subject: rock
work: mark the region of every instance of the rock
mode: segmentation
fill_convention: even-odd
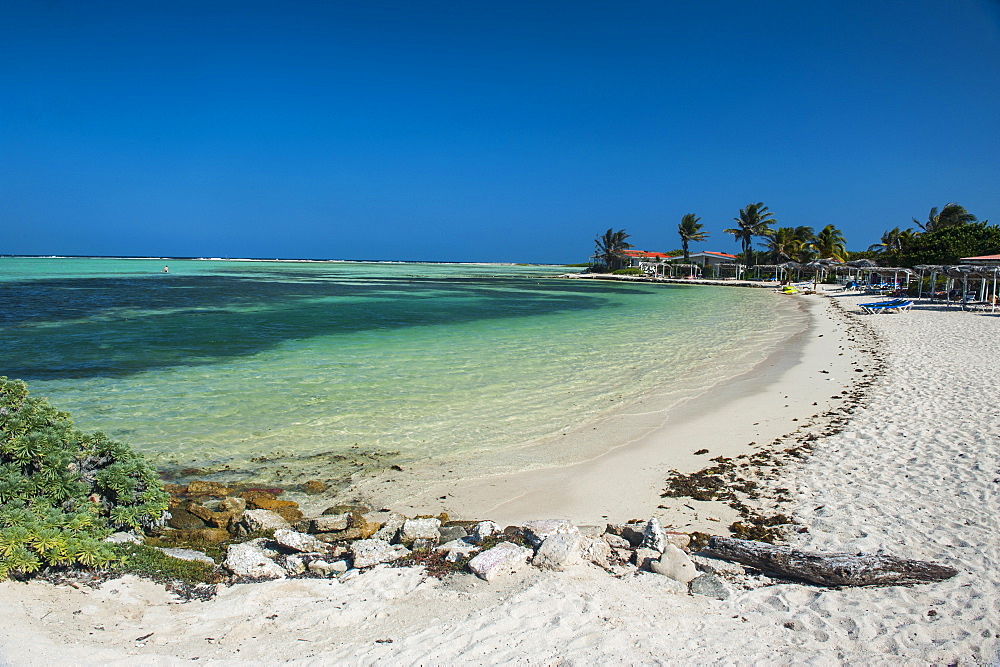
[[[513,572],[525,566],[527,560],[532,554],[531,550],[514,544],[510,542],[501,542],[494,547],[475,556],[468,564],[469,569],[483,580],[490,581],[500,574]]]
[[[443,526],[439,528],[440,542],[448,542],[466,537],[468,533],[464,527],[457,525],[451,526]]]
[[[136,544],[142,544],[144,539],[132,532],[116,532],[102,540],[105,542],[115,544],[129,543]]]
[[[203,504],[192,501],[186,505],[186,510],[210,526],[220,528],[226,529],[241,516],[241,511],[214,511]],[[222,506],[220,501],[216,506]]]
[[[652,549],[662,554],[667,542],[664,531],[658,519],[654,518],[650,519],[645,528],[640,546],[645,548]]]
[[[246,510],[247,504],[245,499],[237,497],[228,496],[220,500],[216,511],[222,512],[241,513]]]
[[[445,559],[449,562],[456,562],[481,550],[481,547],[476,546],[465,539],[456,539],[435,547],[435,551],[446,552]]]
[[[260,496],[246,500],[247,506],[253,509],[262,509],[276,511],[280,508],[298,508],[298,503],[287,500],[280,500],[272,497]]]
[[[354,567],[358,569],[382,563],[392,562],[409,555],[410,551],[401,545],[394,545],[379,539],[363,539],[353,542],[350,546]]]
[[[652,562],[657,561],[661,558],[661,552],[654,549],[644,547],[640,547],[635,550],[635,565],[641,570],[650,571]]]
[[[238,497],[248,502],[260,498],[276,499],[276,494],[264,489],[248,489],[239,493]]]
[[[284,557],[282,565],[283,565],[285,571],[291,576],[297,576],[306,572],[307,567],[305,559],[299,555],[289,555]]]
[[[405,515],[395,512],[391,512],[387,518],[383,526],[373,534],[373,537],[392,543],[398,542],[400,532],[406,519]]]
[[[349,526],[350,515],[345,513],[340,514],[325,515],[312,519],[303,520],[307,526],[306,532],[313,533],[322,533],[346,530]]]
[[[613,548],[612,552],[615,558],[622,563],[629,563],[633,561],[635,557],[635,552],[631,549],[619,549]]]
[[[368,520],[366,516],[359,512],[355,512],[350,515],[349,524],[351,530],[357,531],[361,539],[365,539],[373,536],[382,526],[380,523]]]
[[[364,515],[371,512],[371,508],[364,505],[350,505],[341,504],[329,507],[322,512],[323,515],[338,514],[351,514],[355,513]]]
[[[722,600],[730,597],[731,593],[729,584],[715,574],[703,573],[691,580],[690,585],[690,591],[691,593]]]
[[[217,497],[222,497],[229,496],[231,492],[229,488],[221,483],[208,481],[196,480],[188,483],[186,492],[190,495],[209,495]]]
[[[434,540],[423,538],[418,538],[412,542],[410,548],[414,551],[428,551],[434,548],[438,544],[438,540]]]
[[[602,538],[609,546],[615,549],[630,549],[633,547],[628,540],[618,535],[609,533],[605,533]]]
[[[486,538],[495,535],[501,531],[500,527],[496,522],[486,520],[488,521],[481,521],[475,525],[470,535],[474,543],[480,543]]]
[[[573,564],[579,563],[582,537],[578,534],[568,533],[554,533],[545,538],[536,552],[532,560],[532,564],[541,569],[560,571]]]
[[[646,523],[642,522],[633,522],[635,523],[617,524],[608,524],[605,531],[610,534],[619,536],[627,540],[633,548],[638,547],[642,542],[645,533]]]
[[[327,545],[321,541],[309,535],[299,532],[283,529],[274,530],[274,541],[286,548],[295,551],[305,553],[325,553],[327,550]]]
[[[409,544],[418,539],[431,540],[436,544],[440,538],[439,527],[440,529],[440,520],[435,518],[427,518],[425,519],[407,519],[403,524],[399,537],[400,542],[404,544]]]
[[[714,574],[744,575],[747,571],[741,564],[727,561],[699,554],[691,554],[690,557],[699,571]]]
[[[291,524],[282,516],[270,510],[260,509],[253,509],[245,511],[239,525],[241,530],[247,534],[251,534],[257,532],[268,532],[282,529],[287,530],[291,530]]]
[[[171,532],[170,534],[182,540],[199,542],[218,543],[229,540],[231,536],[228,531],[218,528],[203,528],[194,530],[179,530]]]
[[[309,572],[317,575],[326,577],[337,576],[346,572],[349,568],[347,562],[342,560],[333,561],[319,560],[313,560],[308,563],[307,568]]]
[[[612,550],[607,541],[598,536],[596,537],[582,537],[580,555],[585,560],[593,563],[601,567],[608,567],[608,563],[609,559],[612,555]]]
[[[579,529],[581,535],[585,537],[600,537],[605,531],[605,526],[582,525],[577,528]]]
[[[520,528],[526,540],[535,548],[539,547],[545,539],[551,535],[558,534],[579,534],[579,530],[568,520],[564,519],[549,519],[545,520],[538,520],[525,522]]]
[[[318,480],[308,480],[302,486],[303,493],[313,495],[322,493],[328,489],[329,485],[322,481]]]
[[[681,549],[686,549],[690,544],[691,540],[690,535],[682,532],[665,531],[664,534],[667,541],[668,542]]]
[[[212,558],[200,551],[190,549],[178,548],[163,548],[157,547],[157,549],[167,555],[181,560],[203,562],[214,566],[216,563]]]
[[[185,508],[179,506],[170,510],[170,518],[166,521],[169,527],[181,530],[195,530],[204,528],[208,525],[204,521]]]
[[[274,552],[261,546],[267,543],[266,538],[259,538],[245,543],[230,545],[223,566],[235,575],[239,576],[266,579],[278,579],[285,578],[287,572],[271,558]]]
[[[651,561],[650,566],[651,571],[657,573],[686,584],[697,576],[697,571],[693,562],[685,553],[672,544],[668,544],[659,560]]]

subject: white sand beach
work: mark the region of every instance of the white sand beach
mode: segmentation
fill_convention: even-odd
[[[952,565],[960,574],[943,582],[902,587],[832,589],[790,582],[734,592],[725,600],[672,593],[665,577],[647,572],[618,578],[592,565],[576,565],[560,573],[528,568],[488,583],[466,574],[430,579],[418,569],[379,566],[345,579],[297,579],[225,587],[210,601],[182,602],[159,585],[128,577],[93,588],[0,582],[0,664],[336,663],[354,664],[557,663],[773,663],[990,664],[1000,660],[1000,468],[1000,411],[996,410],[997,362],[1000,357],[1000,316],[919,305],[908,313],[840,316],[833,303],[854,314],[860,296],[789,296],[807,300],[817,319],[795,359],[780,358],[721,389],[714,400],[675,409],[669,430],[661,426],[667,415],[645,415],[649,427],[617,448],[552,468],[512,474],[488,483],[446,481],[422,489],[404,474],[388,486],[380,479],[353,491],[407,512],[443,508],[458,515],[515,522],[531,518],[565,517],[583,525],[653,516],[681,531],[723,532],[730,519],[712,504],[666,503],[658,496],[670,467],[690,472],[708,463],[695,450],[730,456],[757,448],[799,428],[823,430],[831,417],[813,417],[829,411],[840,415],[839,431],[813,441],[813,454],[769,483],[789,488],[792,500],[784,509],[808,530],[788,537],[795,547],[838,552],[877,551]],[[875,378],[857,407],[848,403],[843,392],[860,377]],[[567,493],[547,493],[556,484]]]

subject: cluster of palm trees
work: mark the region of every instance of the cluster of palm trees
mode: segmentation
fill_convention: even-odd
[[[827,225],[817,234],[808,226],[771,228],[777,221],[764,202],[749,203],[734,220],[737,224],[723,233],[732,234],[742,247],[742,262],[752,266],[755,262],[754,239],[762,239],[760,246],[769,253],[775,263],[790,261],[805,262],[817,259],[847,260],[847,254],[844,236],[834,225]],[[609,229],[596,239],[596,256],[610,269],[618,268],[623,262],[623,251],[633,247],[627,241],[629,235],[623,230]],[[685,263],[689,262],[689,243],[706,241],[709,236],[697,215],[689,213],[683,216],[677,229],[681,242]]]
[[[922,231],[917,231],[912,228],[902,229],[898,226],[884,232],[879,242],[870,246],[868,250],[880,254],[902,253],[922,234],[931,234],[948,228],[961,226],[977,222],[978,218],[959,204],[953,202],[946,205],[939,210],[936,206],[930,209],[927,221],[922,222],[912,217],[913,223]]]
[[[843,261],[847,258],[845,240],[841,231],[831,224],[823,228],[818,234],[809,226],[771,228],[777,221],[764,202],[750,203],[739,212],[739,216],[733,219],[738,225],[723,232],[733,236],[741,244],[744,264],[752,265],[756,262],[752,244],[755,238],[762,239],[760,246],[769,253],[775,263],[791,261],[806,262],[816,259],[831,259]],[[683,217],[678,228],[686,263],[688,259],[688,243],[692,241],[705,241],[709,235],[701,230],[700,218],[692,214],[688,214]]]
[[[735,226],[723,231],[732,235],[742,246],[741,262],[751,267],[759,259],[777,264],[791,261],[805,263],[817,260],[847,261],[849,257],[843,233],[833,224],[826,225],[818,233],[810,226],[778,227],[773,214],[763,202],[749,203],[734,220]],[[912,220],[919,229],[894,227],[883,234],[880,242],[869,247],[869,252],[880,255],[883,260],[891,262],[928,252],[919,250],[941,234],[953,236],[957,232],[974,237],[982,232],[977,230],[989,221],[979,223],[977,217],[953,201],[940,209],[933,207],[926,221]],[[596,239],[597,257],[610,271],[625,265],[625,251],[631,248],[626,231],[609,229]],[[683,216],[677,228],[681,243],[685,263],[689,262],[689,243],[706,241],[709,236],[697,215],[689,213]],[[755,251],[753,247],[756,238],[762,251]]]

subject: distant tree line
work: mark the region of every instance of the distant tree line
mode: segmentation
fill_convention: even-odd
[[[913,266],[919,264],[954,264],[962,257],[1000,253],[1000,228],[979,220],[958,203],[948,203],[942,209],[932,208],[925,223],[913,218],[913,223],[920,229],[895,227],[883,234],[880,242],[861,252],[848,252],[844,234],[833,224],[826,225],[817,233],[811,226],[779,227],[774,215],[763,202],[747,204],[733,220],[737,225],[724,231],[740,243],[742,249],[736,260],[748,266],[764,263],[780,264],[791,261],[802,263],[823,259],[843,261],[865,257],[875,259],[883,266]],[[628,263],[625,251],[634,247],[626,240],[631,237],[626,231],[610,229],[595,239],[597,264],[593,269],[615,271]],[[707,241],[709,236],[696,213],[688,213],[683,216],[677,228],[684,263],[689,262],[689,244]],[[759,250],[753,249],[754,239],[758,239]]]

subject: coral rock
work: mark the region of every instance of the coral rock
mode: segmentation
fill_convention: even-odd
[[[282,546],[295,551],[306,553],[325,553],[327,550],[327,545],[319,540],[309,535],[291,530],[280,529],[274,531],[274,540]]]
[[[399,534],[406,520],[406,517],[396,512],[392,512],[386,519],[385,523],[378,531],[373,534],[374,537],[392,543],[398,542]]]
[[[273,551],[264,548],[267,539],[259,538],[245,543],[230,545],[227,551],[227,556],[224,562],[224,567],[237,576],[272,579],[280,579],[286,577],[286,570],[272,559]]]
[[[258,509],[253,509],[245,511],[239,525],[245,533],[264,532],[282,529],[291,530],[291,524],[284,517],[270,510]]]
[[[525,566],[528,558],[532,555],[531,550],[514,544],[510,542],[502,542],[494,547],[475,556],[468,564],[469,569],[483,580],[490,581],[500,574],[513,572]]]
[[[731,594],[731,590],[728,584],[721,578],[713,574],[705,573],[694,578],[690,583],[690,591],[691,593],[717,599],[727,599]]]
[[[640,546],[645,548],[652,549],[660,553],[664,551],[667,541],[664,531],[658,519],[654,517],[647,523],[643,533],[643,538]]]
[[[540,545],[532,560],[532,564],[542,569],[561,571],[570,565],[579,563],[582,537],[578,534],[566,533],[556,533],[548,536]]]
[[[525,522],[520,528],[525,538],[533,547],[537,548],[549,536],[555,534],[578,534],[579,530],[568,520],[564,519],[549,519],[547,520],[537,520]]]
[[[698,573],[693,562],[685,553],[673,545],[668,544],[660,559],[650,563],[650,570],[685,584],[696,578]]]
[[[325,491],[329,488],[329,485],[322,481],[318,480],[308,480],[302,486],[303,492],[312,495],[321,493]]]
[[[440,538],[440,520],[435,518],[427,518],[423,519],[409,519],[405,521],[402,527],[399,538],[402,543],[406,544],[411,543],[417,539],[432,540],[435,544]]]
[[[170,510],[171,517],[166,521],[169,527],[181,530],[195,530],[207,527],[206,523],[201,519],[183,507],[176,507]]]
[[[218,497],[225,497],[231,494],[229,487],[217,482],[197,480],[190,482],[187,486],[187,493],[190,495],[208,495]]]
[[[319,560],[313,560],[308,563],[307,568],[309,572],[317,575],[326,577],[337,576],[345,572],[349,569],[347,562],[342,560],[333,561]]]
[[[410,554],[409,550],[401,545],[393,545],[383,540],[373,539],[363,539],[355,542],[350,545],[354,568],[369,567],[381,563],[393,562]]]
[[[473,529],[470,536],[474,543],[480,543],[487,537],[493,536],[501,531],[500,526],[495,522],[487,520],[477,523]]]

